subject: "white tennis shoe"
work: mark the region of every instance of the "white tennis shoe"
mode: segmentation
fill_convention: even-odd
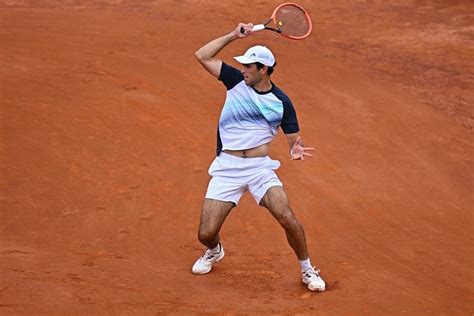
[[[219,252],[215,253],[214,253],[209,249],[207,249],[204,253],[194,264],[192,268],[193,275],[194,274],[205,274],[209,273],[212,269],[212,265],[220,261],[224,258],[225,254],[223,246],[222,246],[219,242],[220,248]]]
[[[309,290],[314,291],[322,292],[325,291],[325,287],[326,285],[324,281],[320,276],[319,274],[320,270],[316,270],[313,266],[302,273],[302,282],[306,284],[307,285]]]

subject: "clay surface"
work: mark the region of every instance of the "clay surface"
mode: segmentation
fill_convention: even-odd
[[[292,41],[265,30],[228,45],[218,56],[237,67],[232,58],[256,43],[272,48],[279,63],[271,79],[293,99],[305,144],[316,148],[313,160],[290,161],[285,137],[278,135],[271,148],[271,156],[283,163],[278,172],[295,212],[305,227],[311,258],[329,284],[325,293],[310,293],[300,281],[298,263],[277,222],[247,194],[229,216],[221,234],[228,256],[206,276],[191,275],[191,266],[204,249],[196,239],[200,210],[209,178],[207,170],[214,157],[216,128],[226,89],[197,63],[193,53],[209,40],[231,31],[238,22],[260,22],[270,15],[278,1],[256,1],[247,7],[240,1],[185,0],[177,1],[0,0],[0,199],[0,315],[61,314],[65,315],[242,314],[412,314],[470,315],[474,312],[473,277],[473,103],[474,7],[472,1],[432,1],[426,0],[374,1],[300,1],[314,19],[313,35],[302,41]]]

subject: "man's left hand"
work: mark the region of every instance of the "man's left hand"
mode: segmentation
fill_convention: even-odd
[[[316,148],[307,147],[303,147],[302,141],[300,136],[299,135],[293,146],[291,150],[291,160],[304,160],[305,156],[309,157],[313,157],[313,155],[307,152],[310,151],[314,151],[315,149]]]

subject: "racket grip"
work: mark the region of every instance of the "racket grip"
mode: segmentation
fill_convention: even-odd
[[[263,30],[265,29],[265,25],[263,24],[257,24],[259,25],[254,25],[252,29],[252,32]],[[243,34],[245,33],[245,30],[242,26],[240,29],[240,33]]]
[[[256,24],[258,25],[254,25],[252,29],[252,32],[263,30],[265,29],[265,25],[263,24]]]

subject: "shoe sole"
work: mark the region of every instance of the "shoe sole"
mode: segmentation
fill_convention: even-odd
[[[317,292],[324,292],[325,290],[325,286],[323,289],[319,288],[314,288],[314,289],[310,287],[310,285],[303,281],[302,280],[303,284],[307,285],[307,287],[310,291]]]
[[[325,290],[325,288],[323,289],[320,288],[312,289],[309,285],[308,288],[310,291],[317,292],[324,292]]]
[[[221,261],[224,258],[225,254],[224,250],[222,250],[222,256],[217,259],[216,260],[216,261],[212,263],[211,268],[210,266],[209,270],[203,271],[192,271],[193,274],[201,275],[209,273],[212,269],[212,266],[217,263]]]

